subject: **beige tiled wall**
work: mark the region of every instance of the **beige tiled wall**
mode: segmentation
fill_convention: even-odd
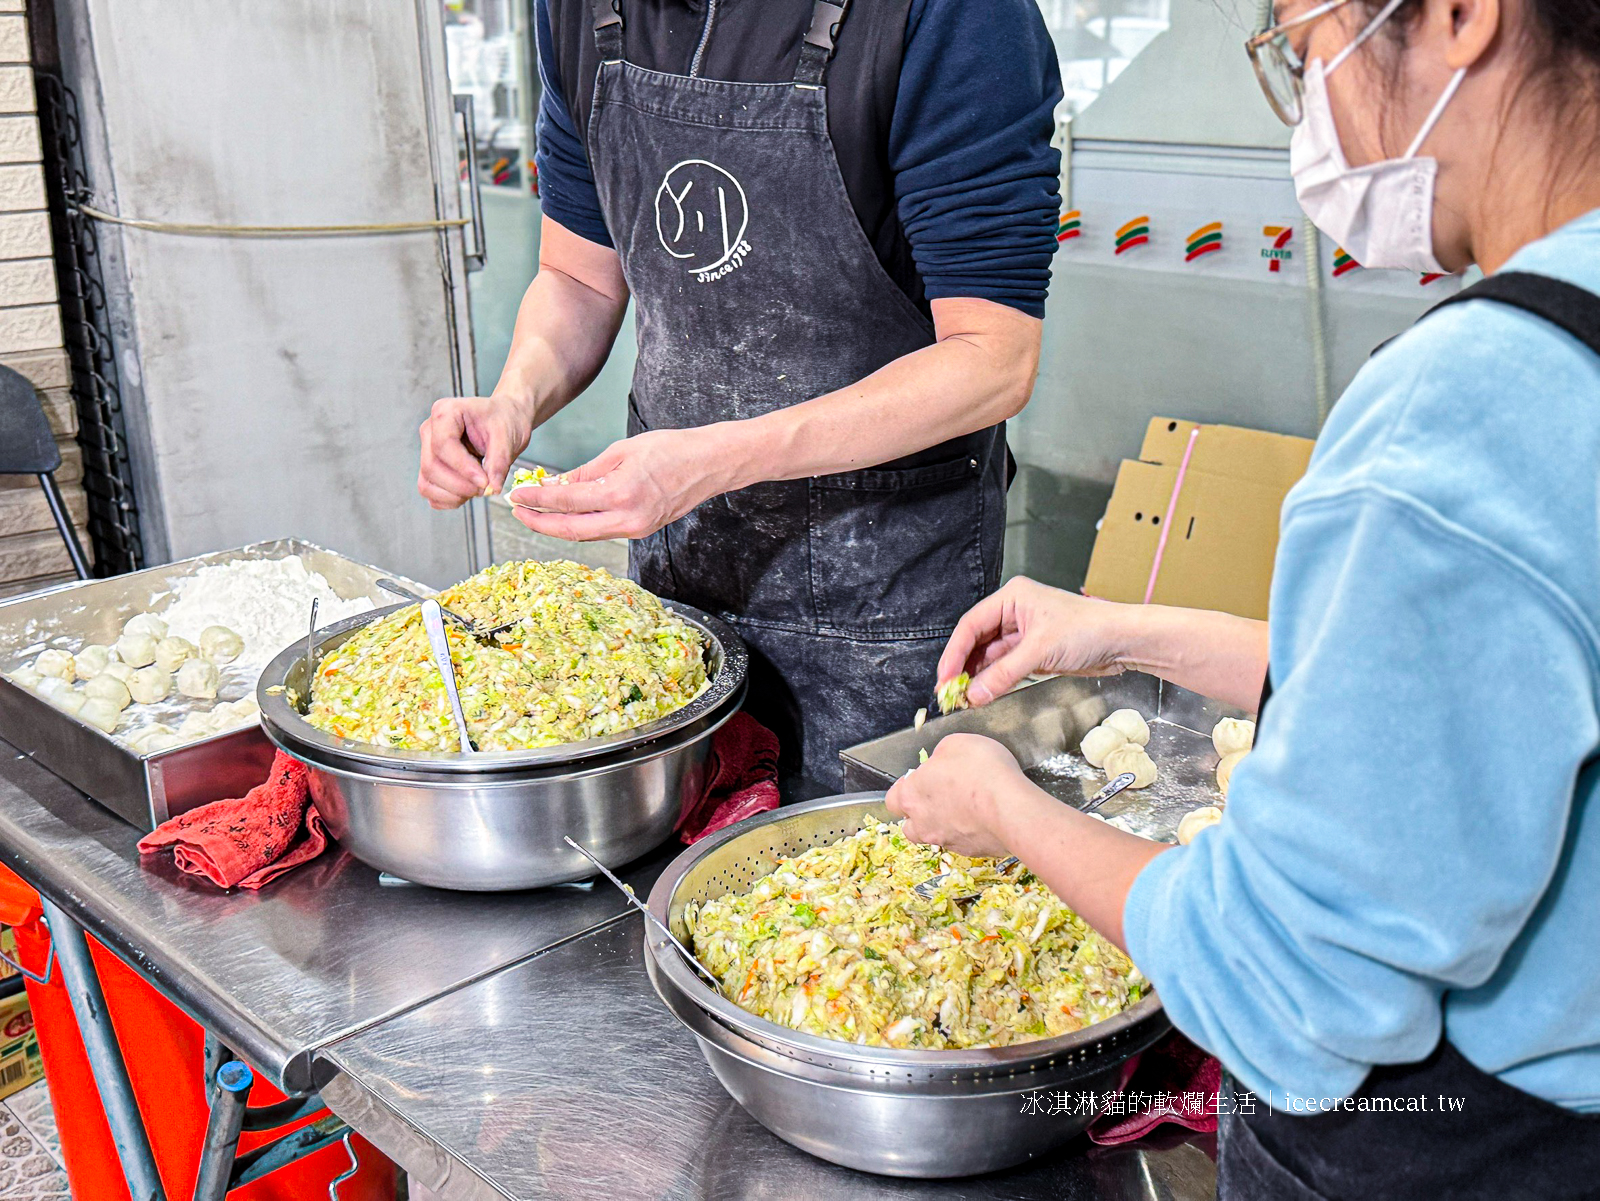
[[[73,439],[78,427],[69,391],[70,371],[65,350],[46,205],[41,146],[23,0],[0,0],[0,362],[20,372],[35,385],[60,443],[64,461],[57,475],[83,542],[87,512],[81,456]],[[70,563],[35,477],[0,475],[0,596],[33,589],[71,577]]]

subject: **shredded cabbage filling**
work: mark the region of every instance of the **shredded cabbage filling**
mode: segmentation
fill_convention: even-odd
[[[440,603],[486,629],[516,618],[516,624],[486,643],[447,622],[446,635],[468,729],[479,751],[529,749],[602,736],[643,725],[682,707],[708,687],[702,635],[635,583],[568,561],[498,563],[441,594]],[[459,743],[441,675],[435,665],[418,606],[411,604],[360,630],[320,662],[306,719],[314,726],[342,738],[398,749],[454,751]]]
[[[1023,868],[1001,875],[996,860],[967,858],[908,841],[896,825],[880,824],[782,861],[747,892],[685,907],[695,955],[722,981],[724,994],[755,1015],[806,1033],[868,1045],[931,1049],[996,1047],[1066,1034],[1120,1013],[1147,992],[1146,982],[1131,962]],[[948,875],[931,901],[916,895],[914,886],[945,871]]]

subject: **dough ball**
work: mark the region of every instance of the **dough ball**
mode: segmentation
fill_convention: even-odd
[[[1189,812],[1182,818],[1177,828],[1177,838],[1180,845],[1188,845],[1200,832],[1222,820],[1222,810],[1215,806],[1205,806]]]
[[[1154,783],[1157,777],[1157,768],[1142,745],[1128,743],[1111,751],[1106,757],[1103,768],[1109,779],[1131,771],[1136,778],[1130,787],[1134,789],[1143,789]]]
[[[172,728],[162,723],[155,723],[130,732],[123,736],[123,741],[128,745],[138,751],[143,751],[147,743],[158,736],[164,735],[169,736],[174,734]]]
[[[111,651],[109,647],[101,644],[93,644],[83,648],[73,657],[76,674],[79,678],[89,679],[104,673],[111,661]]]
[[[214,625],[205,628],[200,634],[199,651],[202,656],[219,665],[225,665],[232,662],[242,653],[244,646],[241,636],[226,626]]]
[[[42,651],[34,661],[33,669],[43,676],[60,678],[70,683],[76,678],[74,656],[67,651],[53,648]]]
[[[131,695],[127,686],[120,680],[108,674],[101,674],[88,681],[83,689],[86,698],[102,700],[114,706],[119,713],[131,703]]]
[[[156,664],[168,672],[176,672],[182,663],[198,654],[198,648],[192,643],[180,637],[170,636],[160,640],[156,647]]]
[[[32,666],[25,666],[10,673],[7,678],[17,686],[30,691],[36,691],[40,683],[46,678]]]
[[[130,665],[119,660],[112,660],[100,674],[112,677],[119,680],[126,685],[130,683],[137,669]]]
[[[1102,767],[1110,753],[1130,743],[1121,731],[1102,724],[1091,730],[1083,737],[1079,750],[1089,764],[1095,767]]]
[[[1255,722],[1243,719],[1225,718],[1217,723],[1212,732],[1213,745],[1220,756],[1227,756],[1236,752],[1248,751],[1252,746],[1255,732]]]
[[[163,730],[153,733],[140,744],[138,748],[143,754],[150,754],[171,748],[180,744],[181,740],[175,732]]]
[[[121,709],[109,700],[103,698],[90,696],[85,699],[77,714],[81,720],[108,734],[115,730],[121,715]]]
[[[1232,775],[1238,764],[1249,754],[1249,750],[1239,750],[1227,754],[1220,760],[1216,770],[1216,783],[1224,798],[1228,796]]]
[[[135,633],[124,633],[115,646],[116,653],[121,661],[135,668],[142,668],[156,662],[158,640],[149,634]]]
[[[1147,745],[1150,737],[1148,725],[1140,713],[1132,708],[1116,710],[1102,722],[1102,726],[1109,727],[1121,733],[1126,741],[1141,746]]]
[[[213,699],[217,694],[219,675],[215,666],[207,660],[196,658],[191,658],[184,661],[178,668],[175,679],[178,692],[185,696],[198,699]]]
[[[147,665],[136,671],[128,687],[133,700],[142,704],[156,703],[166,698],[171,691],[172,681],[171,674],[155,665]]]
[[[217,732],[211,712],[191,712],[184,717],[177,730],[179,738],[186,741],[207,737]]]
[[[123,635],[144,635],[158,641],[167,636],[168,627],[166,622],[152,614],[145,613],[134,616],[123,625]]]

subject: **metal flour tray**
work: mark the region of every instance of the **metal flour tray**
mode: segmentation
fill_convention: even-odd
[[[241,794],[265,778],[275,750],[259,725],[227,732],[144,756],[19,686],[0,677],[0,736],[143,831],[204,802]],[[380,605],[394,600],[375,585],[378,578],[396,574],[366,565],[305,541],[288,537],[204,555],[113,578],[70,583],[0,602],[0,672],[9,672],[31,660],[45,646],[75,650],[88,643],[113,643],[127,618],[165,603],[175,583],[206,566],[244,559],[273,560],[299,555],[308,570],[320,573],[344,600],[365,597]],[[255,694],[255,680],[225,672],[217,702]],[[398,577],[416,590],[431,595],[432,589]]]
[[[1078,753],[1082,737],[1115,709],[1134,708],[1149,721],[1151,736],[1148,749],[1158,769],[1158,780],[1147,789],[1126,791],[1105,804],[1098,814],[1133,834],[1174,843],[1178,824],[1188,811],[1223,801],[1213,781],[1218,759],[1209,735],[1220,718],[1252,716],[1143,673],[1129,672],[1119,676],[1089,679],[1057,676],[1020,689],[983,708],[958,711],[841,751],[844,780],[852,790],[885,789],[918,764],[920,750],[931,750],[946,734],[964,732],[991,736],[1008,748],[1034,782],[1067,804],[1080,809],[1106,781],[1104,773],[1088,765]]]

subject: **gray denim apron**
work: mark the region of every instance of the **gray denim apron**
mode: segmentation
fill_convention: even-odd
[[[854,384],[884,365],[934,342],[932,323],[885,272],[851,207],[828,132],[824,76],[845,8],[818,2],[790,83],[735,83],[645,70],[623,60],[621,0],[595,0],[595,34],[601,57],[586,145],[599,199],[635,304],[638,356],[630,405],[629,434],[751,418]],[[646,589],[717,613],[735,626],[752,647],[751,711],[779,734],[788,772],[801,768],[812,786],[837,788],[839,749],[907,725],[931,695],[938,654],[960,614],[998,585],[1007,465],[1003,424],[879,468],[755,486],[715,498],[630,548],[630,572]]]

